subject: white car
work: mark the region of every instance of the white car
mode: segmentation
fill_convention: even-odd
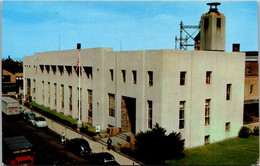
[[[45,118],[41,117],[34,117],[32,121],[31,121],[34,126],[39,127],[47,127],[48,126],[46,122]]]

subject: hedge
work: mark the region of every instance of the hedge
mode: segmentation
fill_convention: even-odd
[[[41,113],[46,116],[52,119],[61,123],[74,129],[78,128],[77,127],[77,120],[74,119],[61,113],[59,113],[55,111],[38,104],[34,102],[30,102],[29,105],[33,107],[33,111],[34,110]],[[86,134],[90,136],[94,136],[96,135],[94,127],[88,124],[83,124],[83,128],[81,128],[81,131]]]

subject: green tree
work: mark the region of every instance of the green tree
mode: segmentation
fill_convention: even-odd
[[[160,127],[158,123],[156,123],[152,129],[147,131],[138,133],[136,137],[136,142],[135,144],[136,148],[136,152],[139,159],[140,160],[147,164],[162,164],[167,159],[172,159],[181,157],[183,154],[184,145],[184,141],[181,138],[181,134],[179,133],[173,132],[168,135],[166,135],[166,131],[164,128]]]
[[[23,72],[23,64],[19,62],[13,61],[10,57],[9,55],[7,59],[3,59],[2,62],[2,70],[4,69],[14,74],[14,73],[19,72]]]

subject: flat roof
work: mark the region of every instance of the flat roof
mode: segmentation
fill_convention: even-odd
[[[7,103],[14,102],[12,103],[17,102],[18,102],[18,101],[10,97],[2,97],[2,101],[3,101]]]

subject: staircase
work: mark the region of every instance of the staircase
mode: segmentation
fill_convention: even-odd
[[[117,149],[117,148],[129,146],[130,140],[131,142],[131,136],[134,135],[130,132],[126,133],[120,133],[115,136],[111,137],[110,137],[112,141],[112,146]],[[99,141],[99,142],[105,145],[107,145],[107,142],[108,138],[104,138],[100,140]]]

